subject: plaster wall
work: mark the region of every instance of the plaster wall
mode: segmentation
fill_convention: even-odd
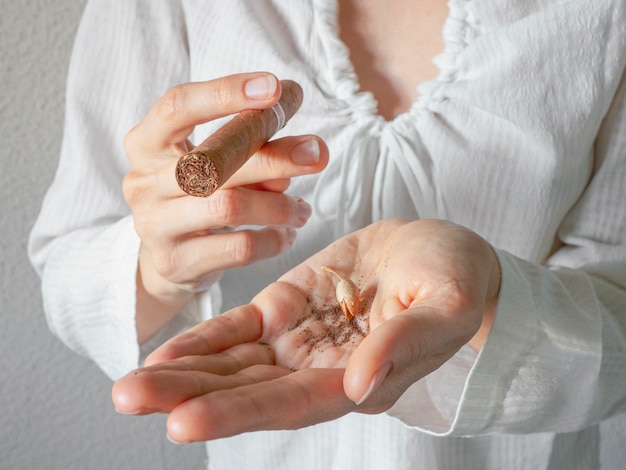
[[[75,32],[85,0],[0,0],[0,373],[0,470],[22,470],[199,469],[205,467],[204,446],[200,444],[176,446],[165,439],[165,416],[139,417],[120,416],[114,411],[110,396],[111,382],[93,363],[72,353],[49,332],[42,312],[39,279],[27,260],[26,249],[27,237],[37,215],[45,191],[52,180],[58,160],[62,129],[66,73]]]

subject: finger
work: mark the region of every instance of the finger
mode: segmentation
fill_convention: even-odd
[[[292,246],[296,237],[296,230],[291,227],[272,227],[258,230],[239,230],[189,238],[159,251],[151,249],[151,255],[155,268],[160,276],[171,282],[193,290],[202,285],[207,274],[229,268],[245,266],[263,259],[270,258],[282,253]]]
[[[370,332],[350,358],[344,380],[344,387],[346,395],[357,404],[365,402],[376,411],[382,411],[387,408],[413,383],[434,370],[453,355],[467,340],[466,333],[454,325],[438,312],[430,308],[422,307],[407,310],[393,317]]]
[[[223,314],[199,324],[182,334],[171,339],[158,348],[147,357],[145,362],[147,366],[162,362],[171,360],[186,356],[193,356],[206,355],[218,353],[238,344],[254,342],[260,338],[262,333],[262,320],[259,313],[253,305],[249,304],[231,310]]]
[[[209,440],[257,430],[296,429],[337,418],[346,414],[355,408],[354,403],[347,399],[343,391],[342,383],[343,369],[306,369],[269,381],[265,381],[228,390],[221,390],[191,399],[181,404],[172,411],[168,419],[168,435],[177,442],[187,442]]]
[[[204,82],[187,83],[175,86],[166,92],[155,104],[144,119],[127,137],[127,146],[133,149],[141,149],[142,153],[158,154],[165,148],[185,141],[196,125],[248,109],[265,109],[276,103],[280,95],[280,83],[273,75],[261,72],[232,75]]]
[[[267,143],[251,158],[225,183],[224,187],[243,185],[248,185],[270,180],[293,178],[299,176],[318,173],[328,165],[329,151],[325,143],[320,137],[309,135],[303,136],[293,136],[277,139]]]
[[[184,356],[174,360],[155,364],[144,368],[146,372],[159,371],[188,371],[205,372],[218,375],[227,375],[234,374],[244,369],[254,365],[265,364],[267,365],[274,364],[274,352],[268,345],[255,342],[236,345],[216,354],[189,356]]]
[[[114,386],[112,392],[112,397],[117,411],[124,414],[148,414],[158,412],[169,412],[184,401],[218,390],[223,390],[275,379],[291,372],[287,369],[269,365],[254,365],[235,374],[229,375],[219,375],[206,372],[173,370],[139,369],[118,381]]]
[[[267,191],[258,191],[242,188],[233,188],[218,191],[208,198],[197,198],[191,197],[179,198],[162,205],[162,210],[158,215],[158,219],[143,230],[156,239],[174,239],[183,236],[187,237],[195,232],[227,227],[237,227],[242,225],[300,227],[304,225],[312,214],[312,207],[301,198],[295,198],[284,194]],[[160,220],[169,220],[167,224],[161,223]]]
[[[283,179],[278,179],[260,182],[261,183],[255,183],[245,186],[249,189],[266,191],[281,192],[285,192],[291,184],[291,179],[287,178],[281,178]]]
[[[307,135],[303,136],[292,136],[274,140],[265,144],[230,178],[223,184],[222,188],[230,188],[238,186],[262,184],[268,181],[281,180],[288,180],[293,177],[318,173],[327,166],[329,155],[328,149],[323,140],[315,136]],[[179,187],[175,177],[176,162],[174,158],[168,165],[162,165],[155,176],[155,183],[162,197],[173,198],[187,195]]]

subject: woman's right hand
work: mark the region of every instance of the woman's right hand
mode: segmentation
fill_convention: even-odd
[[[205,82],[183,84],[172,88],[158,100],[142,121],[127,135],[125,146],[131,169],[123,181],[124,196],[132,211],[136,230],[142,242],[137,277],[137,330],[140,343],[145,341],[176,314],[194,293],[207,288],[220,277],[223,270],[244,265],[280,254],[292,245],[295,237],[295,229],[305,224],[311,213],[311,207],[303,200],[285,194],[291,177],[320,172],[328,163],[328,151],[323,141],[316,136],[292,136],[268,142],[214,194],[207,198],[190,197],[179,188],[175,179],[175,167],[179,158],[193,147],[188,138],[197,125],[248,109],[263,109],[273,106],[280,97],[280,83],[273,75],[266,73],[250,73],[229,76]],[[259,230],[236,229],[244,225],[262,226]]]

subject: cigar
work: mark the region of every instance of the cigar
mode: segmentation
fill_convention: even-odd
[[[281,95],[277,104],[270,108],[262,110],[243,110],[199,145],[179,159],[176,166],[176,179],[180,188],[188,194],[198,197],[208,197],[226,182],[236,171],[294,115],[301,105],[303,96],[301,87],[295,82],[284,79],[281,83]]]

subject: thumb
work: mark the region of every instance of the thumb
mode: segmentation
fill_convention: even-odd
[[[414,307],[401,312],[371,331],[351,356],[344,375],[344,391],[349,398],[359,406],[368,399],[368,409],[378,412],[386,410],[415,382],[436,369],[452,356],[468,340],[467,335],[455,330],[436,309],[428,307]]]

